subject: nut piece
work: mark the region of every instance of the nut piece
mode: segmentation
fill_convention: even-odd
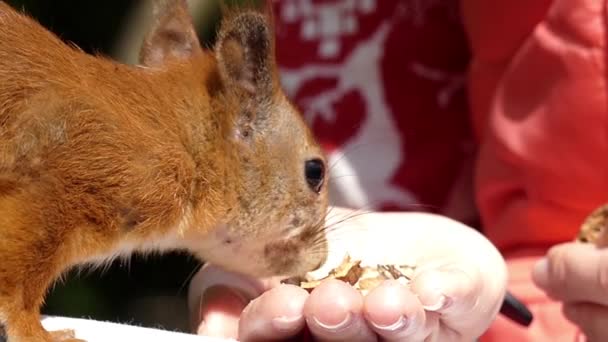
[[[608,246],[608,204],[606,204],[593,211],[586,219],[582,225],[576,240],[585,243],[592,243],[600,247],[604,247]]]
[[[347,255],[341,264],[330,272],[328,276],[320,279],[307,279],[304,277],[297,277],[286,280],[285,283],[295,284],[310,291],[318,286],[323,280],[332,278],[346,282],[365,295],[386,280],[396,280],[407,286],[415,271],[415,267],[407,265],[378,265],[370,267],[365,267],[361,266],[361,261],[357,261],[353,260]]]

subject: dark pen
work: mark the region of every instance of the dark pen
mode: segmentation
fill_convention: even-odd
[[[517,323],[524,326],[529,326],[533,320],[533,315],[529,309],[519,300],[511,293],[507,292],[502,305],[500,309],[500,313]]]

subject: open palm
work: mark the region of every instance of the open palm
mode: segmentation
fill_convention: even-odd
[[[300,335],[306,326],[314,339],[325,340],[371,341],[376,340],[421,341],[426,339],[444,341],[470,341],[481,335],[488,327],[497,314],[506,290],[506,269],[503,259],[491,243],[476,231],[457,222],[437,215],[417,213],[371,213],[354,217],[349,210],[335,208],[328,219],[337,221],[328,237],[330,244],[330,256],[324,267],[316,272],[321,274],[338,265],[346,253],[366,264],[399,264],[416,265],[416,270],[408,288],[395,281],[387,281],[364,296],[346,283],[336,280],[326,280],[309,294],[304,290],[292,285],[280,285],[278,279],[252,279],[223,271],[212,266],[205,266],[193,279],[190,290],[190,305],[194,327],[201,334],[230,337],[245,341],[288,339]],[[340,222],[345,217],[353,217]]]

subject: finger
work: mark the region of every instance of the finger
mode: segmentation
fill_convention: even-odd
[[[351,286],[341,281],[335,280],[326,280],[314,289],[306,303],[304,308],[304,312],[309,329],[316,340],[323,341],[374,341],[377,339],[375,334],[371,330],[366,323],[362,313],[363,305],[363,298],[360,293]]]
[[[244,308],[243,304],[256,297],[265,290],[268,285],[266,280],[258,280],[224,270],[206,263],[193,277],[188,289],[188,308],[190,315],[190,325],[193,332],[206,335],[228,337],[235,337],[235,319]]]
[[[309,296],[305,290],[293,285],[281,285],[266,292],[249,304],[242,313],[239,324],[239,331],[238,336],[241,341],[265,341],[289,338],[295,336],[298,332],[304,328],[305,324],[303,313],[304,304]]]
[[[462,332],[466,332],[472,336],[465,336],[461,338],[475,338],[482,332],[480,326],[490,317],[496,314],[497,306],[493,301],[481,300],[484,295],[480,274],[475,271],[449,267],[451,268],[436,269],[424,271],[418,275],[412,280],[411,287],[412,291],[416,293],[425,310],[440,313],[442,325],[448,333],[450,329]]]
[[[426,310],[431,311],[440,312],[443,318],[447,318],[453,316],[460,316],[473,310],[477,305],[480,292],[481,284],[480,278],[478,272],[466,272],[460,269],[447,268],[443,269],[435,269],[422,272],[413,279],[410,286],[412,290],[418,297]]]
[[[608,309],[606,306],[590,303],[580,303],[568,303],[564,304],[563,311],[566,318],[576,324],[583,332],[586,335],[587,341],[604,341],[608,335],[608,326],[606,323],[608,320]]]
[[[400,341],[407,340],[422,341],[434,331],[438,325],[437,315],[432,313],[430,317],[426,316],[425,311],[417,297],[408,289],[397,281],[391,280],[385,282],[371,291],[364,299],[364,314],[372,330],[374,331],[386,341]]]
[[[239,317],[249,301],[244,296],[236,290],[226,286],[216,285],[207,289],[201,298],[199,306],[198,314],[192,316],[194,329],[198,335],[214,337],[232,338],[235,339],[238,337],[238,331]]]
[[[238,317],[248,301],[256,297],[271,285],[270,280],[259,280],[223,270],[223,269],[207,264],[199,270],[190,283],[188,294],[188,305],[192,330],[198,334],[210,336],[234,337],[238,328]]]
[[[229,272],[209,264],[205,264],[192,279],[189,285],[188,294],[188,305],[191,315],[197,315],[199,310],[200,300],[207,289],[219,285],[229,286],[240,294],[244,294],[246,298],[250,300],[258,296],[271,286],[267,280],[254,279],[240,274]]]
[[[608,305],[608,267],[608,250],[601,250],[590,244],[568,243],[551,248],[547,254],[547,258],[542,260],[533,269],[533,280],[538,286],[546,291],[548,295],[556,299],[568,302],[593,302]]]

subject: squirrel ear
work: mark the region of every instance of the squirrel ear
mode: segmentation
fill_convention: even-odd
[[[147,34],[140,51],[140,64],[147,66],[159,66],[165,63],[169,59],[173,58],[182,59],[186,59],[197,53],[202,51],[191,17],[188,11],[188,6],[185,0],[155,0],[153,4],[154,20],[152,28]]]
[[[274,44],[273,31],[265,15],[254,11],[231,14],[223,20],[216,45],[215,52],[219,65],[221,75],[224,81],[252,95],[268,96],[272,93],[275,80]]]

